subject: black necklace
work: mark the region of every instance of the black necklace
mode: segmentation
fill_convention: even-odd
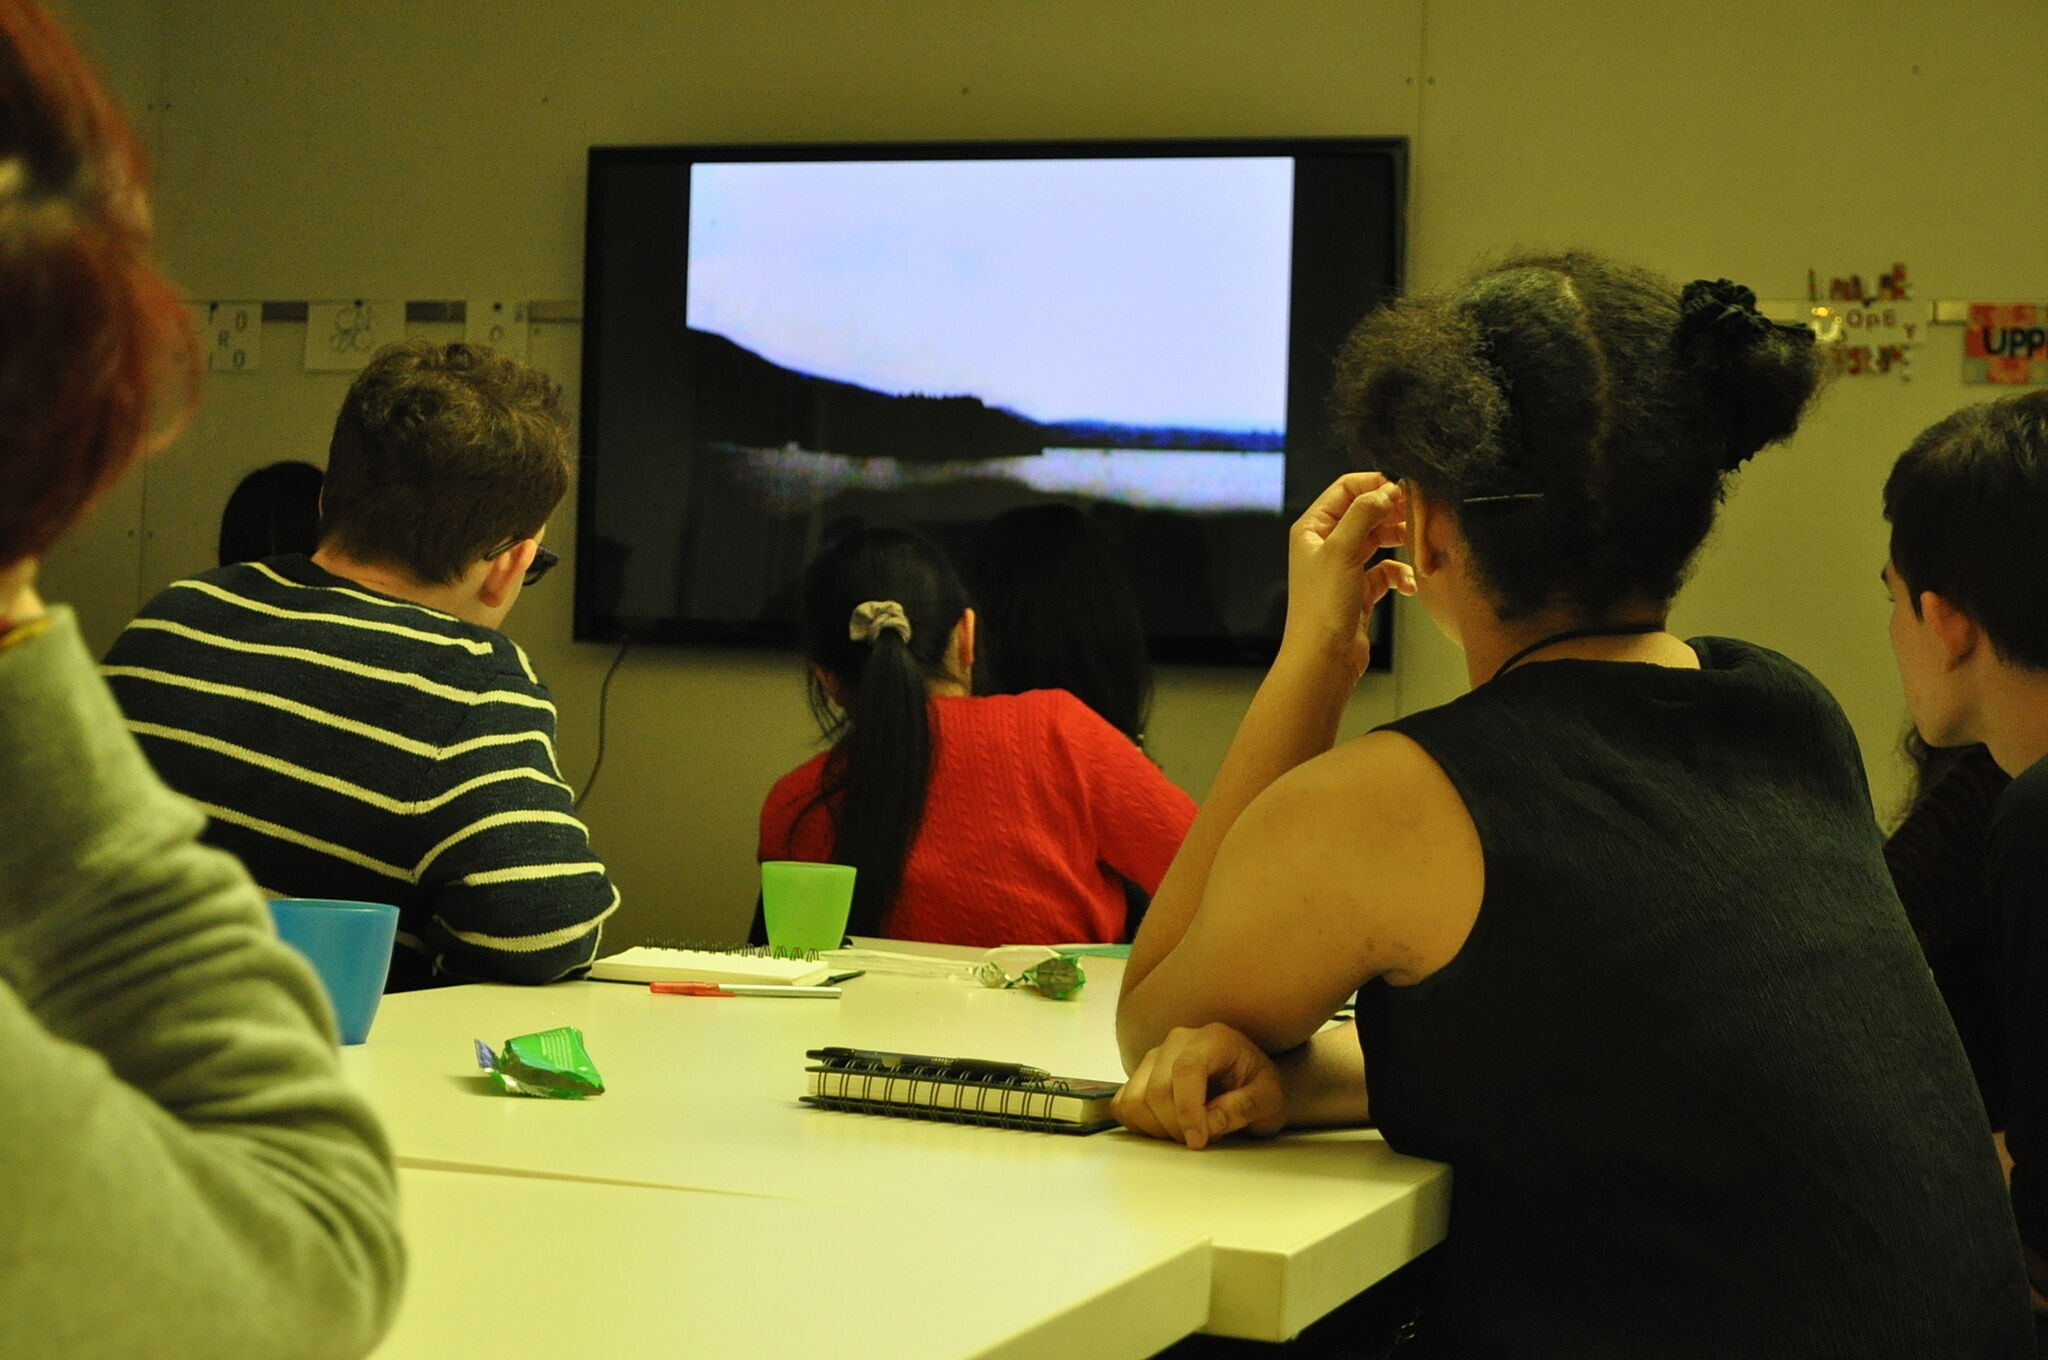
[[[1492,679],[1497,680],[1509,669],[1532,654],[1552,645],[1568,641],[1594,637],[1641,635],[1662,631],[1666,625],[1662,619],[1608,627],[1590,627],[1568,630],[1547,636],[1518,650],[1498,667]]]

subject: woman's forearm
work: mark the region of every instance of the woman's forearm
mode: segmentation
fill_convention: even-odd
[[[1245,808],[1277,779],[1300,764],[1330,749],[1355,683],[1342,661],[1325,654],[1282,652],[1254,696],[1223,763],[1136,936],[1123,981],[1123,993],[1129,995],[1180,940],[1201,901],[1218,847]]]
[[[1289,1128],[1357,1126],[1371,1122],[1363,1054],[1354,1025],[1348,1024],[1322,1030],[1301,1046],[1275,1057],[1286,1096],[1286,1121]]]
[[[1240,814],[1282,775],[1331,748],[1347,702],[1370,658],[1370,620],[1373,608],[1388,590],[1413,591],[1413,577],[1408,566],[1391,560],[1368,566],[1377,552],[1406,542],[1405,499],[1400,488],[1375,471],[1346,474],[1314,500],[1289,530],[1288,616],[1279,655],[1250,705],[1216,779],[1135,940],[1122,991],[1128,998],[1181,940],[1205,896],[1214,859]]]

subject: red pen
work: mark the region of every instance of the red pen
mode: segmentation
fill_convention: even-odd
[[[650,992],[659,994],[706,997],[763,996],[831,999],[841,996],[841,988],[832,986],[722,984],[698,981],[656,981],[649,984]]]

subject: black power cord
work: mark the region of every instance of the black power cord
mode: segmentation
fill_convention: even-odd
[[[601,683],[599,703],[599,716],[596,753],[591,769],[584,782],[581,791],[572,801],[572,811],[579,810],[594,788],[604,762],[608,719],[608,696],[613,679],[627,655],[631,644],[622,642]]]

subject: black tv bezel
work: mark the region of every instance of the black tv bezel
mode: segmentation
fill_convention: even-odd
[[[654,145],[592,145],[587,152],[586,180],[577,528],[571,636],[577,641],[788,653],[796,643],[789,628],[753,622],[663,619],[628,628],[612,615],[597,616],[592,595],[599,577],[587,567],[587,546],[596,540],[597,488],[603,477],[598,438],[599,405],[588,397],[603,341],[602,299],[607,261],[594,244],[605,239],[604,172],[612,167],[727,161],[1191,158],[1345,153],[1383,157],[1390,171],[1392,202],[1388,297],[1400,296],[1406,285],[1409,141],[1404,137],[1344,136],[864,142],[680,143]],[[1221,638],[1153,634],[1147,644],[1154,662],[1242,668],[1269,664],[1273,649]],[[1392,668],[1392,595],[1380,607],[1372,671]],[[1283,524],[1305,507],[1291,503],[1283,507]]]

